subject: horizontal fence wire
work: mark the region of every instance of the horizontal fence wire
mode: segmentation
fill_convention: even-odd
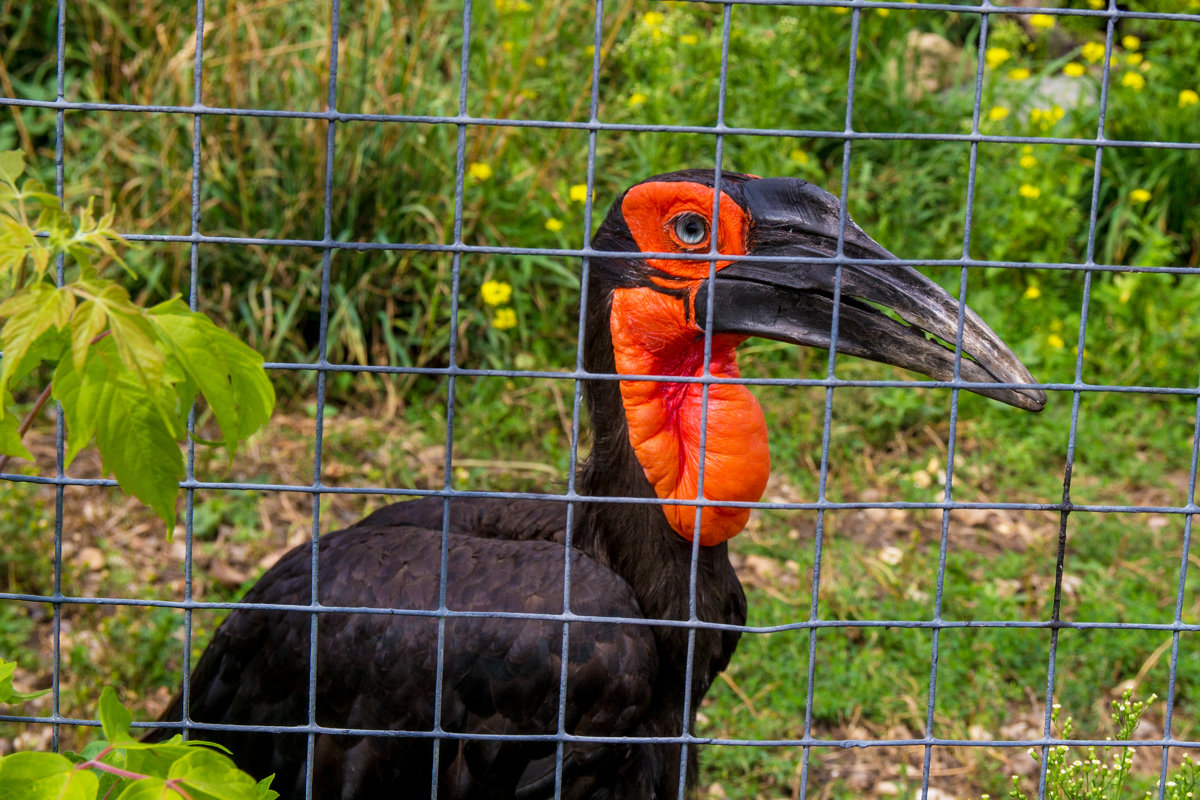
[[[350,113],[337,110],[340,1],[332,0],[327,109],[323,110],[206,107],[203,96],[205,1],[197,1],[192,105],[167,105],[68,101],[65,94],[66,0],[58,0],[56,99],[1,97],[0,106],[51,110],[55,113],[56,194],[64,197],[64,130],[72,116],[97,112],[128,112],[192,118],[191,226],[187,234],[125,234],[133,242],[189,245],[189,306],[198,308],[201,247],[253,247],[314,248],[322,258],[318,358],[314,363],[268,362],[268,370],[316,372],[316,397],[312,484],[197,480],[193,438],[188,438],[184,490],[185,576],[182,601],[72,595],[63,592],[63,498],[66,487],[116,487],[115,480],[67,477],[61,407],[56,416],[56,470],[53,476],[0,473],[0,481],[54,486],[54,593],[0,592],[0,602],[48,603],[53,608],[52,709],[48,716],[0,715],[0,722],[51,725],[56,750],[62,725],[98,727],[99,722],[60,713],[63,610],[82,605],[177,609],[183,611],[184,727],[190,735],[231,727],[190,720],[188,699],[194,612],[243,608],[303,612],[310,614],[308,722],[300,726],[236,725],[237,729],[307,736],[310,796],[315,737],[326,734],[475,741],[505,740],[556,743],[556,796],[561,792],[565,743],[678,743],[685,752],[677,769],[685,777],[688,749],[697,745],[800,749],[800,797],[818,790],[810,773],[812,748],[924,747],[920,799],[930,796],[933,747],[1036,748],[1041,752],[1038,798],[1046,797],[1048,751],[1065,743],[1085,747],[1112,746],[1111,740],[1054,737],[1051,714],[1058,672],[1057,647],[1060,630],[1156,630],[1172,635],[1164,735],[1121,744],[1163,750],[1158,798],[1164,798],[1170,748],[1200,749],[1200,742],[1172,735],[1180,634],[1200,632],[1200,624],[1184,623],[1183,611],[1200,452],[1200,386],[1111,385],[1083,381],[1083,357],[1093,276],[1106,272],[1194,275],[1194,267],[1099,264],[1095,259],[1102,163],[1107,149],[1200,150],[1200,141],[1128,141],[1107,139],[1104,128],[1116,22],[1125,18],[1200,24],[1200,14],[1124,10],[1112,0],[1102,9],[1001,7],[986,0],[978,4],[881,2],[866,0],[744,0],[722,3],[722,38],[717,119],[713,126],[612,123],[598,118],[605,2],[596,0],[589,115],[586,121],[491,118],[468,114],[472,2],[463,1],[458,113],[452,116]],[[713,139],[712,161],[720,187],[724,141],[731,137],[813,138],[842,141],[840,228],[836,256],[820,259],[739,256],[747,261],[832,264],[842,266],[894,263],[846,257],[843,250],[854,143],[869,140],[960,142],[970,147],[962,257],[955,259],[905,259],[907,265],[960,268],[955,377],[948,381],[854,380],[835,377],[836,353],[831,349],[824,379],[730,378],[639,376],[590,373],[583,368],[583,332],[590,262],[607,254],[598,249],[470,245],[463,241],[465,142],[469,128],[574,129],[588,134],[584,242],[591,239],[598,134],[610,132],[647,132],[710,135]],[[818,494],[814,502],[752,502],[593,497],[579,492],[571,469],[563,492],[498,492],[455,489],[453,482],[456,379],[469,377],[531,378],[572,382],[571,461],[577,460],[584,381],[631,379],[701,384],[705,399],[710,387],[727,384],[824,388],[824,409]],[[816,512],[815,562],[807,618],[781,625],[730,625],[699,620],[696,609],[698,536],[693,548],[688,619],[656,619],[458,610],[446,606],[449,505],[454,498],[534,499],[567,504],[567,546],[582,502],[695,506],[697,524],[706,506]],[[317,632],[347,613],[436,619],[440,635],[435,692],[442,692],[445,627],[447,620],[489,618],[559,622],[564,631],[557,732],[504,736],[445,730],[438,715],[429,731],[329,728],[316,723]],[[777,739],[717,738],[694,735],[685,712],[681,735],[669,737],[577,736],[566,731],[566,664],[571,626],[583,622],[686,629],[692,643],[698,631],[734,630],[747,634],[808,632],[807,698],[802,737]],[[972,502],[953,499],[960,392],[983,385],[960,379],[964,311],[970,271],[985,268],[1083,271],[1084,283],[1074,381],[1030,384],[986,384],[991,387],[1040,388],[1072,401],[1061,501],[1052,502]],[[323,121],[326,125],[322,239],[276,239],[247,236],[212,236],[201,233],[202,120],[207,117],[257,117]],[[844,130],[737,127],[724,122],[730,39],[737,7],[745,5],[848,8],[851,33]],[[980,17],[971,132],[905,133],[855,130],[854,105],[859,25],[864,10],[953,13]],[[1104,73],[1099,96],[1099,126],[1094,138],[1005,136],[980,132],[985,54],[992,15],[1035,15],[1100,19],[1106,23]],[[447,244],[335,240],[331,203],[339,188],[334,170],[337,126],[350,122],[452,126],[456,132],[453,241]],[[332,256],[345,251],[406,251],[451,254],[451,355],[447,367],[340,364],[327,361]],[[458,302],[463,255],[539,255],[582,260],[579,337],[574,370],[462,368],[456,364]],[[969,257],[979,144],[1027,144],[1087,147],[1095,150],[1087,255],[1082,263],[979,260]],[[336,373],[439,376],[446,378],[444,486],[435,489],[327,486],[322,480],[327,378]],[[444,498],[439,607],[416,609],[321,605],[318,600],[321,498],[330,495]],[[834,391],[847,387],[949,389],[949,434],[942,501],[835,501],[827,498]],[[193,596],[193,557],[196,491],[294,492],[312,497],[310,603],[288,604],[201,601]],[[1081,397],[1102,392],[1196,397],[1186,504],[1178,505],[1076,503],[1071,496]],[[860,509],[905,509],[941,511],[939,552],[933,613],[930,619],[826,619],[821,616],[822,551],[827,512]],[[1070,621],[1061,618],[1065,548],[1071,514],[1165,514],[1183,517],[1184,531],[1175,611],[1170,623]],[[932,633],[924,737],[866,738],[819,737],[813,722],[819,632],[831,629],[914,629]],[[941,616],[951,513],[957,510],[1041,511],[1059,514],[1053,611],[1050,619],[957,620]],[[935,736],[941,631],[982,628],[1040,630],[1049,632],[1043,725],[1039,736],[1016,739],[966,739]],[[570,558],[564,558],[564,609],[571,606]],[[837,343],[840,278],[834,282],[833,343]],[[700,483],[703,487],[705,424],[701,425]],[[705,331],[705,365],[711,359],[712,329]],[[712,277],[719,254],[714,247],[707,257]],[[689,657],[685,681],[691,685],[694,665]],[[438,747],[432,768],[436,796]],[[693,258],[665,252],[660,258]],[[139,721],[142,728],[168,725]]]

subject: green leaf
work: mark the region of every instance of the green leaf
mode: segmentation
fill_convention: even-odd
[[[172,764],[192,752],[196,747],[204,745],[193,740],[184,743],[180,735],[176,734],[169,741],[152,743],[137,741],[121,742],[120,749],[124,752],[126,768],[140,774],[157,777],[167,778]]]
[[[74,296],[69,289],[58,289],[39,280],[0,305],[0,317],[7,317],[0,334],[0,349],[5,354],[0,362],[0,396],[7,392],[11,380],[18,374],[25,374],[37,364],[46,352],[45,348],[39,349],[34,346],[43,335],[64,328],[68,323],[75,308]],[[0,405],[0,416],[4,410]]]
[[[132,716],[119,700],[114,690],[110,687],[106,686],[102,691],[99,703],[99,716],[105,736],[110,742],[115,742],[121,739],[131,738],[129,733]]]
[[[19,150],[8,151],[0,152],[0,179],[15,186],[18,178],[23,174],[25,167],[24,153]]]
[[[57,202],[53,204],[45,204],[34,224],[34,230],[46,232],[53,243],[58,244],[60,240],[70,236],[75,231],[70,218],[60,207]]]
[[[258,785],[253,778],[238,769],[229,757],[208,749],[197,749],[173,764],[169,774],[170,778],[179,780],[190,795],[195,790],[218,800],[250,800],[259,796]]]
[[[16,365],[10,380],[10,388],[15,385],[41,364],[46,363],[56,363],[64,354],[68,346],[68,337],[66,331],[55,328],[46,331],[32,343],[22,359]]]
[[[126,367],[137,374],[150,393],[156,394],[162,390],[163,354],[156,344],[156,336],[146,317],[145,311],[132,303],[126,290],[115,282],[106,280],[80,280],[73,285],[73,289],[89,299],[104,312],[119,354]]]
[[[38,242],[33,233],[16,218],[0,213],[0,273],[13,273],[12,281],[15,285],[16,273],[31,252],[36,253],[46,249]]]
[[[92,760],[102,752],[109,747],[109,743],[101,739],[90,742],[84,746],[78,754],[68,752],[65,754],[74,761],[82,762]]]
[[[271,775],[258,782],[257,787],[258,791],[257,800],[275,800],[281,795],[270,788],[274,775]]]
[[[53,377],[53,394],[62,403],[68,430],[68,462],[95,437],[105,473],[112,473],[123,491],[134,495],[153,510],[166,522],[168,531],[173,530],[178,482],[185,474],[183,458],[172,427],[159,405],[161,398],[150,394],[139,376],[133,373],[119,356],[112,336],[89,347],[81,369],[75,368],[73,359],[65,358],[60,361]]]
[[[18,752],[0,759],[0,800],[95,800],[100,785],[96,774],[86,770],[79,770],[65,757],[56,753]]]
[[[97,226],[95,233],[91,234],[91,240],[95,247],[118,263],[131,278],[137,278],[137,273],[121,256],[113,246],[113,242],[119,243],[123,246],[130,247],[136,246],[123,238],[113,227],[114,214],[110,211],[102,217]]]
[[[33,455],[24,445],[19,431],[20,422],[17,416],[11,412],[0,418],[0,455],[10,456],[33,461]],[[0,681],[0,702],[5,702],[3,694],[3,685]]]
[[[43,184],[35,178],[28,178],[23,183],[20,190],[21,196],[25,199],[31,199],[36,201],[46,207],[61,209],[61,201],[53,192],[48,192]]]
[[[78,305],[75,313],[72,318],[70,328],[71,355],[76,369],[80,369],[92,340],[104,330],[107,324],[107,314],[103,305],[99,304],[92,300],[87,300]]]
[[[51,690],[45,690],[29,693],[16,692],[12,686],[12,678],[17,665],[13,662],[7,662],[0,658],[0,703],[15,703],[27,701],[47,694]],[[0,421],[0,428],[4,427]]]
[[[148,318],[186,375],[211,407],[221,429],[232,460],[238,441],[250,436],[268,421],[275,402],[274,391],[262,367],[263,359],[257,352],[215,325],[204,315],[190,310],[177,298],[150,309]]]
[[[117,796],[117,800],[176,800],[182,796],[179,792],[168,786],[164,779],[151,777],[132,782]]]

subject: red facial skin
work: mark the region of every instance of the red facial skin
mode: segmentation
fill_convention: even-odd
[[[705,333],[685,311],[711,267],[708,260],[646,259],[650,265],[674,277],[654,280],[673,289],[687,289],[687,300],[644,287],[615,289],[610,324],[618,374],[702,376]],[[628,423],[630,443],[658,497],[665,499],[697,499],[703,388],[702,384],[628,380],[619,384]],[[713,383],[709,385],[703,495],[706,499],[755,502],[762,498],[770,468],[766,425],[760,406],[745,386]],[[714,189],[688,182],[657,182],[638,185],[627,193],[622,205],[623,216],[641,252],[695,252],[702,256],[710,251],[710,235],[695,245],[684,244],[674,232],[674,220],[689,210],[711,222]],[[699,531],[701,545],[710,546],[723,542],[743,530],[751,509],[712,506],[704,508]],[[743,210],[722,192],[719,211],[718,252],[731,255],[745,254],[748,224]],[[713,335],[709,372],[716,377],[738,377],[735,349],[745,336]],[[673,529],[690,541],[695,535],[696,507],[664,504],[663,510]],[[718,270],[732,262],[716,261]]]

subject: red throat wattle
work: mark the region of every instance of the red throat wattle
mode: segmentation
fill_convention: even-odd
[[[668,274],[671,288],[688,290],[686,296],[664,293],[648,286],[614,290],[610,323],[617,373],[625,375],[703,376],[704,367],[704,333],[687,312],[695,292],[709,272],[709,260],[651,259],[650,265]],[[632,447],[651,485],[660,499],[695,500],[699,478],[703,384],[623,379],[620,389]],[[762,498],[770,468],[766,424],[758,402],[744,385],[709,384],[705,449],[703,498],[716,501],[755,502]],[[672,223],[683,213],[693,213],[712,219],[713,189],[692,183],[649,183],[633,188],[623,201],[622,212],[640,250],[644,252],[709,252],[709,238],[692,246],[683,245],[672,233]],[[725,541],[743,530],[751,509],[731,507],[705,506],[699,528],[700,544],[710,546]],[[746,224],[742,210],[722,192],[719,217],[718,252],[733,255],[744,253]],[[739,377],[735,349],[745,336],[713,335],[709,370],[714,377]],[[696,506],[664,505],[663,510],[672,529],[690,541],[696,534]],[[731,262],[717,261],[718,270]]]

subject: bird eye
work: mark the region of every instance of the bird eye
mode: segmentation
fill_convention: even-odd
[[[693,246],[701,244],[706,240],[708,233],[708,222],[698,214],[690,212],[682,214],[675,218],[673,225],[674,234],[682,245]]]

